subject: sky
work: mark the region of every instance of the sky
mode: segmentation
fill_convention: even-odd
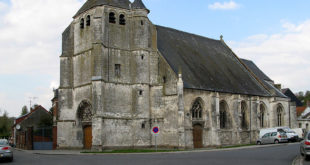
[[[308,8],[310,4],[310,0],[192,0],[142,0],[150,11],[149,18],[154,24],[169,27],[191,33],[215,39],[219,39],[222,34],[225,41],[239,57],[251,60],[272,79],[277,83],[281,83],[283,88],[289,88],[294,92],[310,90],[310,13]],[[6,111],[12,116],[18,117],[24,104],[29,107],[30,99],[33,104],[41,104],[48,110],[51,106],[51,100],[53,96],[53,89],[59,87],[59,57],[61,53],[61,34],[70,23],[73,16],[86,0],[0,0],[0,114]]]

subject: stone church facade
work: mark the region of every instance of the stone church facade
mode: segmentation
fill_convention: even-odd
[[[59,114],[57,125],[57,138],[58,148],[82,148],[99,150],[113,148],[141,148],[154,146],[155,140],[150,130],[153,126],[158,125],[160,129],[160,134],[157,138],[157,144],[162,147],[173,148],[197,148],[214,146],[251,143],[255,141],[259,129],[264,127],[285,126],[296,127],[294,106],[287,97],[280,92],[274,85],[272,80],[265,75],[253,62],[238,58],[225,43],[222,38],[218,40],[211,39],[165,27],[153,25],[148,16],[149,11],[140,0],[136,0],[132,3],[127,0],[88,0],[73,18],[72,22],[63,33],[63,46],[60,61]]]

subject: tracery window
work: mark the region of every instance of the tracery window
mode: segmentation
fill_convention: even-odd
[[[202,107],[201,103],[199,99],[196,99],[196,100],[193,105],[191,110],[192,114],[192,119],[201,119],[202,117]]]
[[[245,102],[243,102],[245,101],[241,102],[241,128],[243,129],[247,129],[247,123],[246,118],[247,106]]]
[[[266,127],[265,122],[265,106],[262,104],[260,104],[260,127],[262,128]]]
[[[91,122],[92,120],[92,112],[91,108],[92,110],[91,104],[86,101],[82,101],[79,106],[78,109],[78,118],[83,122]]]
[[[225,129],[228,128],[228,119],[227,121],[228,117],[227,110],[227,106],[225,102],[226,101],[222,101],[221,103],[220,101],[220,127],[221,129]]]
[[[284,118],[283,114],[283,110],[281,106],[279,104],[276,111],[277,115],[277,124],[278,126],[282,126],[284,121],[283,120],[283,116]]]

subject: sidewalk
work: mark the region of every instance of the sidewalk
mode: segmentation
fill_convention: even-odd
[[[182,153],[197,152],[203,152],[222,151],[227,151],[245,149],[256,148],[260,148],[273,147],[277,145],[291,145],[295,143],[286,143],[284,144],[280,144],[262,145],[257,145],[240,147],[232,148],[210,148],[193,150],[189,150],[172,152],[157,152],[139,153],[112,153],[114,154],[163,154],[161,153],[170,154]],[[26,150],[15,148],[15,150],[21,151],[32,154],[49,155],[91,155],[106,154],[104,153],[80,153],[86,150]],[[112,154],[111,153],[107,153],[110,154]]]

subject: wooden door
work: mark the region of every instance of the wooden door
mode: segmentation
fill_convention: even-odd
[[[202,134],[203,133],[202,126],[200,125],[194,125],[193,132],[193,138],[194,148],[201,148],[203,147],[203,143]]]
[[[91,149],[92,145],[92,126],[85,126],[83,132],[84,130],[84,148],[87,149]]]

